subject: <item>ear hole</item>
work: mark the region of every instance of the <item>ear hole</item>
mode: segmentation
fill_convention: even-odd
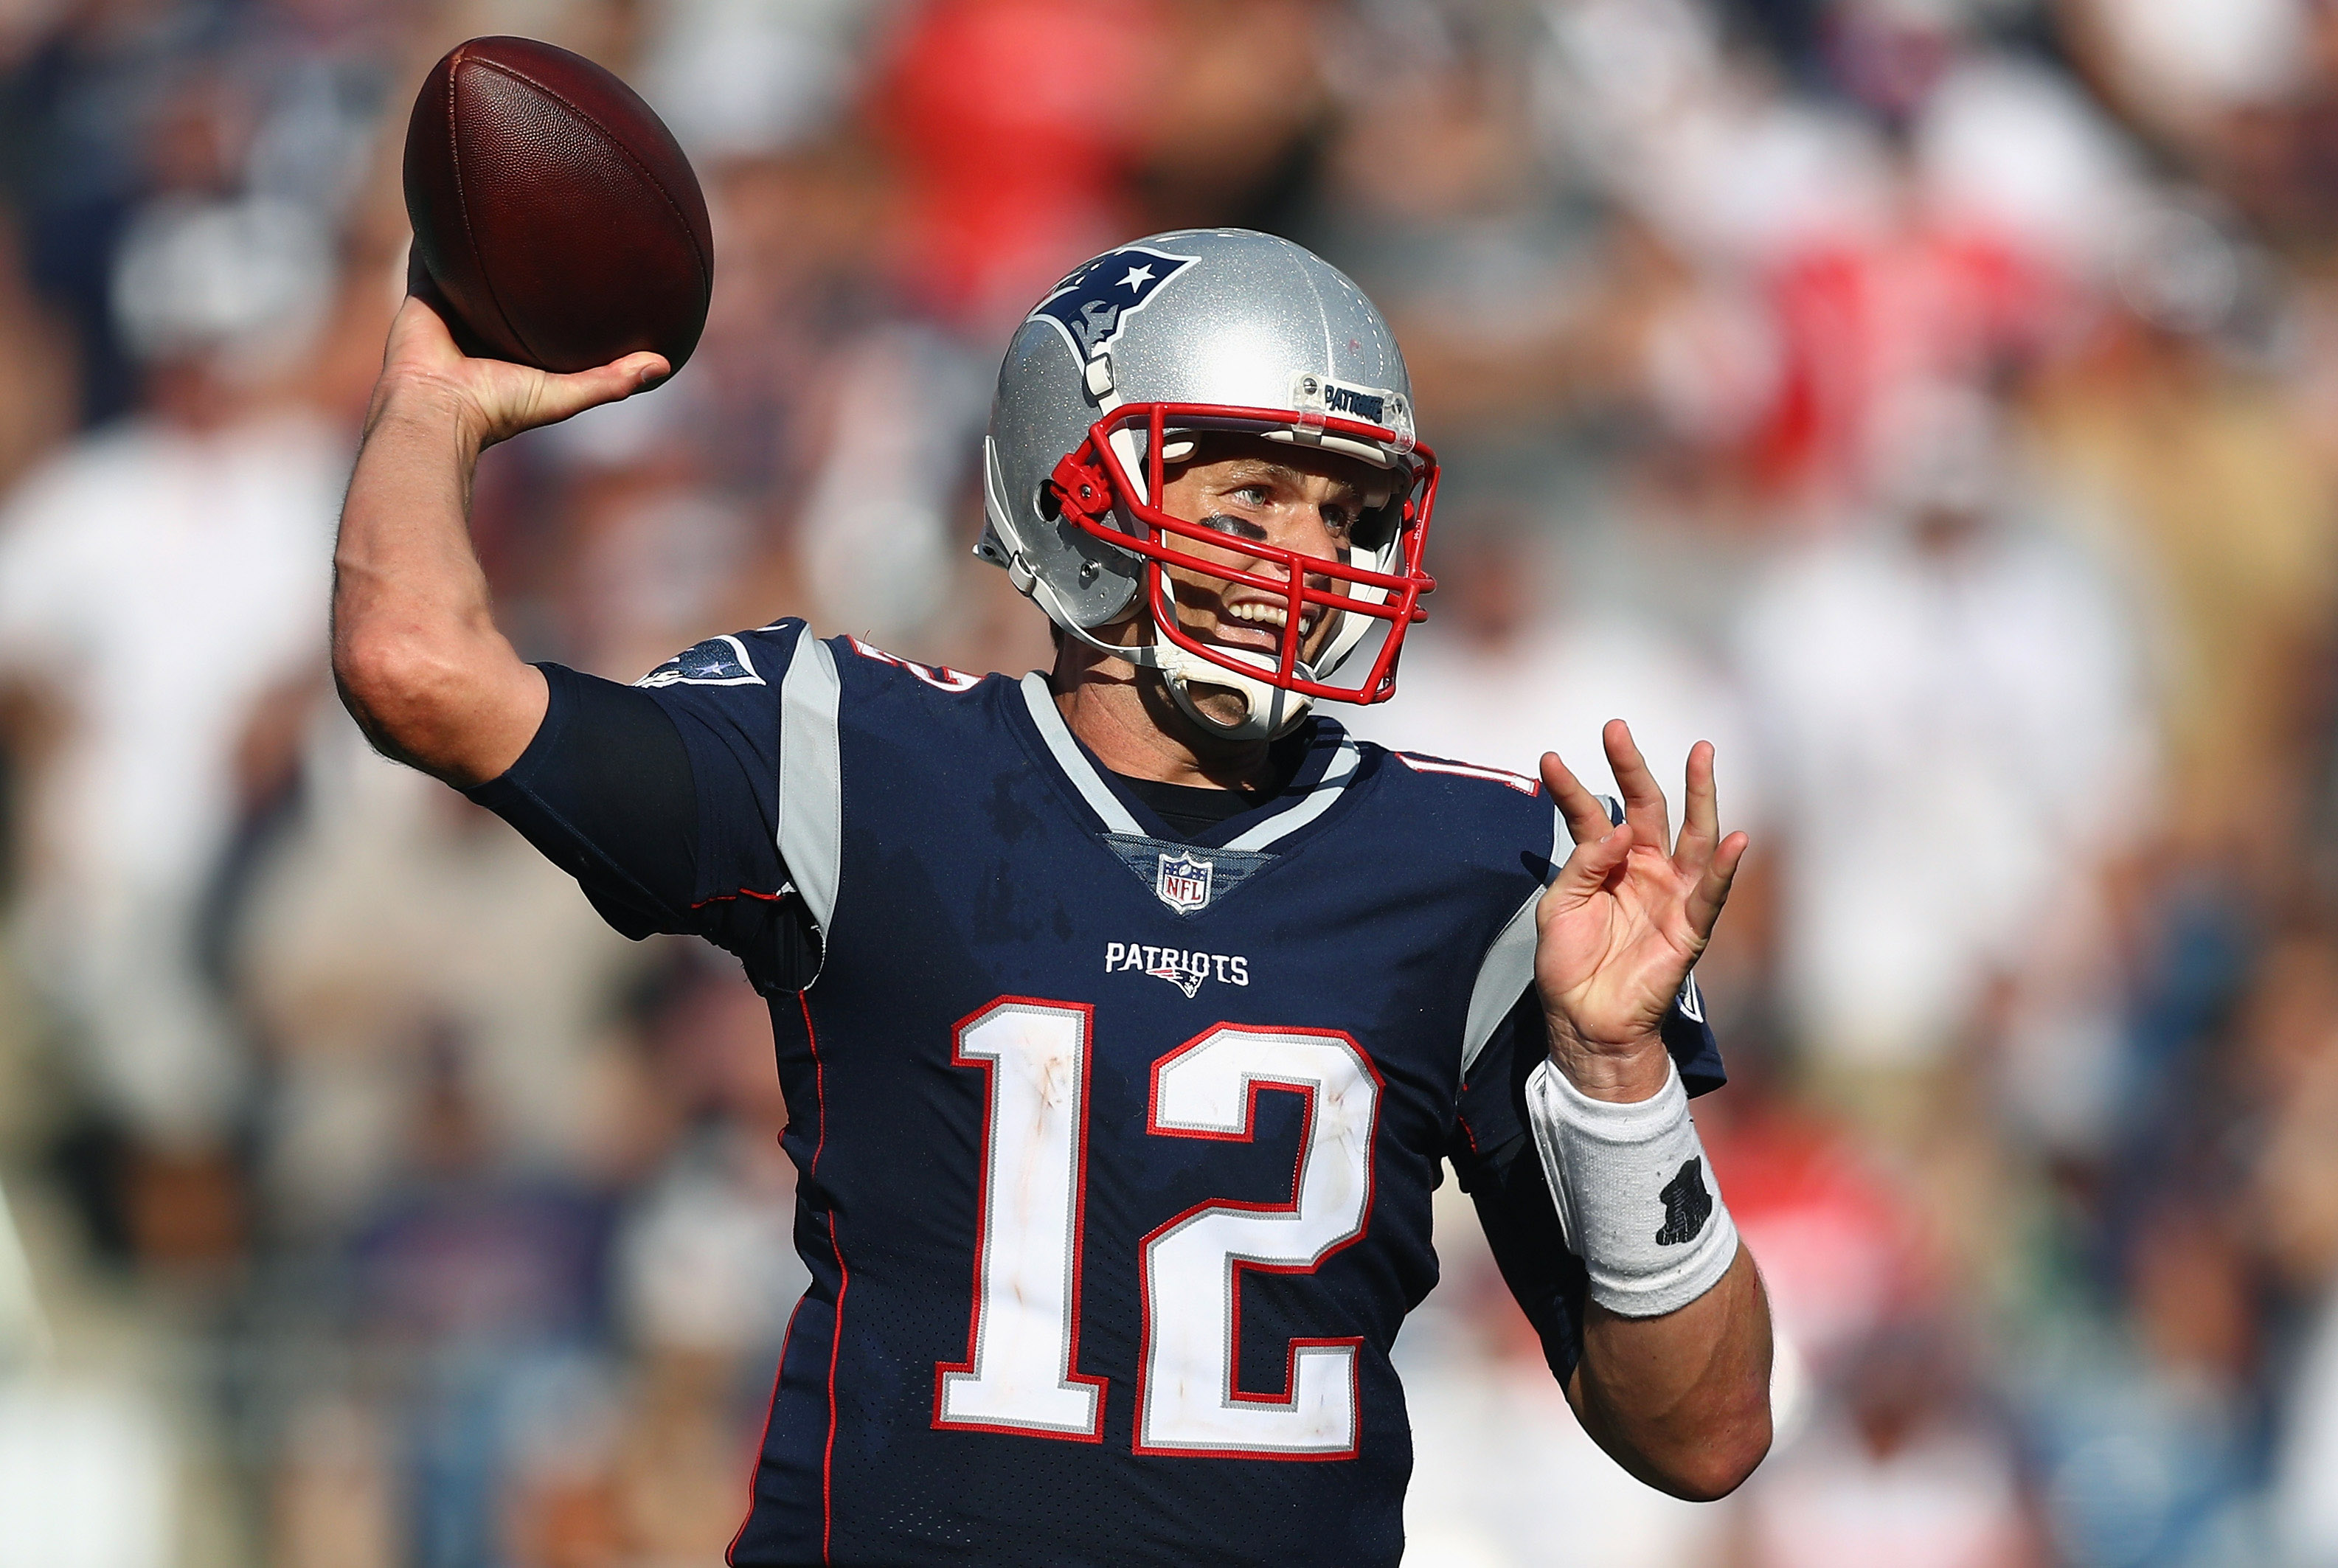
[[[1043,482],[1037,486],[1034,503],[1035,508],[1041,518],[1049,522],[1056,521],[1061,515],[1060,498],[1052,482]]]

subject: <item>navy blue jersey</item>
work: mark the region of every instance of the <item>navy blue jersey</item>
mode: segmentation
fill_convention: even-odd
[[[791,1323],[737,1563],[1397,1563],[1410,1437],[1389,1351],[1405,1315],[1436,1283],[1429,1197],[1449,1159],[1478,1197],[1504,1270],[1562,1373],[1572,1364],[1583,1287],[1526,1143],[1518,1086],[1542,1050],[1530,993],[1534,901],[1567,847],[1554,804],[1534,779],[1359,743],[1320,716],[1284,745],[1282,789],[1189,839],[1099,766],[1066,727],[1041,676],[976,678],[918,665],[788,622],[697,646],[627,692],[557,670],[545,731],[507,777],[476,793],[574,870],[620,929],[700,931],[733,950],[771,1000],[799,1182],[797,1241],[814,1279]],[[593,804],[562,798],[585,772],[608,794],[613,750],[665,790],[686,831],[645,832],[634,808],[596,828]],[[1676,1010],[1666,1036],[1694,1088],[1719,1082],[1719,1063],[1701,1021]]]

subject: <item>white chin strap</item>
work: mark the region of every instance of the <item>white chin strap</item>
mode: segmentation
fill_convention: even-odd
[[[1216,736],[1226,740],[1271,740],[1288,733],[1307,715],[1312,699],[1231,670],[1164,641],[1149,645],[1124,646],[1101,641],[1086,629],[1059,619],[1057,623],[1070,635],[1096,651],[1143,667],[1159,671],[1173,699],[1182,712]],[[1245,716],[1232,726],[1203,710],[1190,689],[1194,685],[1212,686],[1235,692],[1244,700]],[[1220,649],[1222,656],[1272,671],[1275,662],[1254,650]],[[1297,670],[1303,678],[1315,679],[1312,670],[1302,662]]]
[[[1152,657],[1137,661],[1160,671],[1174,703],[1192,720],[1223,740],[1233,741],[1272,740],[1288,732],[1305,718],[1312,699],[1225,667],[1176,645],[1156,623],[1154,644],[1143,651]],[[1235,692],[1244,701],[1244,717],[1232,726],[1211,715],[1197,700],[1192,689],[1195,685],[1213,686]],[[1278,660],[1257,650],[1219,648],[1222,657],[1272,673]],[[1302,662],[1295,664],[1296,672],[1302,679],[1316,680],[1315,670]],[[1174,584],[1169,583],[1167,588],[1174,606]]]
[[[1311,698],[1229,670],[1171,643],[1150,649],[1155,657],[1147,662],[1161,671],[1172,698],[1182,711],[1217,736],[1227,740],[1272,740],[1288,732],[1304,718],[1311,705]],[[1245,717],[1232,726],[1213,716],[1196,700],[1190,687],[1199,684],[1234,691],[1245,701]],[[1223,649],[1224,656],[1271,670],[1272,662],[1251,650]],[[1302,664],[1299,673],[1311,680],[1311,673]]]

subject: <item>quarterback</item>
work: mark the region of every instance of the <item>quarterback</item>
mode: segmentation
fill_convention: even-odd
[[[1429,1197],[1449,1163],[1474,1199],[1504,1274],[1584,1426],[1625,1467],[1675,1495],[1711,1499],[1738,1485],[1770,1443],[1768,1307],[1689,1119],[1687,1098],[1722,1081],[1693,975],[1746,845],[1718,828],[1710,747],[1691,754],[1680,829],[1623,723],[1604,737],[1622,800],[1594,798],[1555,755],[1532,777],[1353,741],[1315,703],[1384,697],[1420,604],[1438,467],[1416,436],[1404,364],[1380,315],[1345,277],[1300,247],[1243,230],[1154,235],[1087,261],[1040,300],[1007,347],[983,456],[987,524],[979,547],[1054,622],[1054,668],[1016,679],[921,665],[791,619],[699,642],[629,687],[520,659],[496,628],[465,521],[473,467],[486,445],[650,386],[666,368],[653,354],[566,377],[462,356],[428,307],[408,299],[392,328],[336,556],[334,665],[346,702],[378,746],[496,809],[566,870],[621,931],[699,933],[733,954],[770,1004],[799,1180],[795,1240],[814,1279],[791,1320],[734,1563],[1396,1563],[1411,1442],[1389,1347],[1436,1279]]]

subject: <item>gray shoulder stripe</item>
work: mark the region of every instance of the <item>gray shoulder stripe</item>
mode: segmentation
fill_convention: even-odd
[[[1531,985],[1537,929],[1533,916],[1541,894],[1540,889],[1529,895],[1498,933],[1485,956],[1473,987],[1465,1023],[1461,1056],[1461,1075],[1464,1080],[1476,1059],[1522,993]],[[1565,820],[1554,810],[1554,839],[1550,855],[1553,877],[1570,849]],[[1611,813],[1619,808],[1609,802]]]
[[[1112,832],[1136,837],[1146,836],[1121,799],[1105,784],[1072,735],[1054,701],[1046,673],[1034,671],[1026,675],[1020,684],[1031,716],[1062,771]]]
[[[1501,930],[1487,952],[1471,993],[1463,1036],[1460,1073],[1465,1081],[1475,1060],[1532,979],[1537,931],[1534,916],[1540,893],[1530,895]]]
[[[1360,767],[1361,754],[1352,740],[1344,739],[1323,776],[1304,800],[1243,832],[1223,848],[1249,851],[1262,849],[1316,819],[1335,804]]]
[[[790,877],[824,937],[834,915],[840,867],[841,805],[839,714],[840,685],[832,651],[805,625],[781,685],[781,750],[778,846]]]

